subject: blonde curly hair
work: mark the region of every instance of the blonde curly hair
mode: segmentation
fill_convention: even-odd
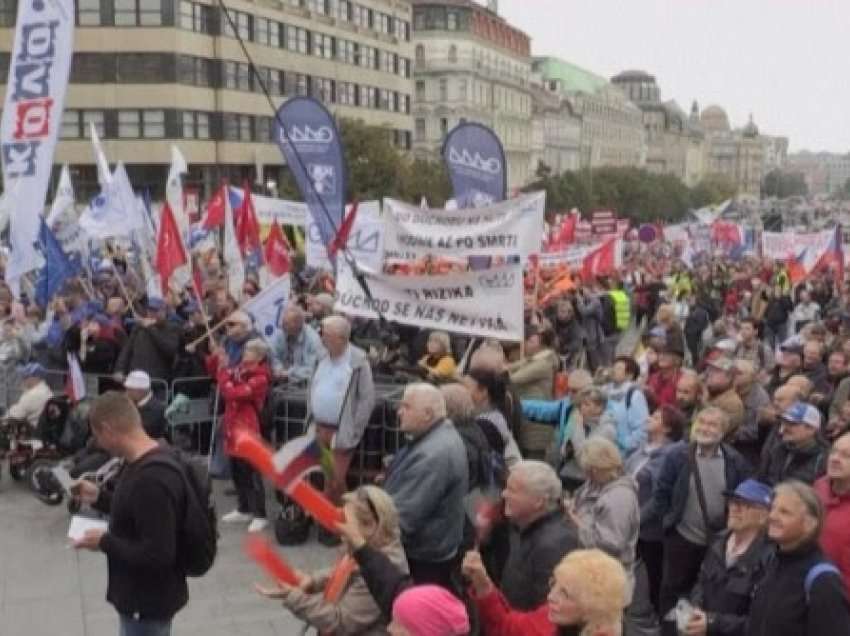
[[[622,627],[622,614],[627,605],[628,585],[626,573],[620,562],[598,549],[583,549],[570,552],[554,569],[554,578],[556,583],[567,588],[570,596],[581,609],[585,626],[581,636],[591,635],[604,628],[613,634],[620,634]]]

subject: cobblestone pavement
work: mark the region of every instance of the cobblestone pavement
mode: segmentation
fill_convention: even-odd
[[[68,546],[67,533],[70,517],[64,505],[51,508],[38,501],[22,484],[11,482],[4,465],[0,482],[0,636],[118,636],[117,614],[105,600],[106,564],[103,554],[76,551]],[[203,578],[189,580],[190,598],[188,605],[175,618],[173,636],[286,636],[299,634],[302,625],[276,602],[260,598],[253,588],[253,583],[264,580],[257,567],[244,556],[241,546],[245,526],[233,527],[220,524],[219,556],[212,570]],[[295,567],[308,570],[324,567],[332,561],[336,551],[320,546],[313,537],[305,546],[284,549],[286,558]],[[230,510],[236,500],[223,494],[221,484],[216,485],[219,514]],[[270,501],[269,512],[276,511],[278,506]]]

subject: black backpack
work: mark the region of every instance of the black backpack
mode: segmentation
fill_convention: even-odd
[[[601,316],[600,323],[604,336],[608,337],[618,333],[616,318],[616,309],[613,301],[608,294],[601,294],[599,298],[601,309]]]
[[[153,464],[168,466],[175,470],[183,478],[186,494],[186,504],[182,519],[179,519],[178,556],[181,568],[188,577],[201,577],[210,570],[216,558],[219,533],[217,529],[217,517],[211,481],[205,461],[193,458],[174,448],[165,447],[143,461],[146,465]]]

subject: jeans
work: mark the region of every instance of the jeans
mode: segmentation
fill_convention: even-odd
[[[170,636],[172,620],[136,620],[128,616],[120,614],[120,636]]]

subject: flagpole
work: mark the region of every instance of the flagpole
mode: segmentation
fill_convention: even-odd
[[[112,266],[113,271],[118,281],[120,289],[129,307],[131,312],[136,320],[140,320],[140,318],[133,302],[130,297],[127,289],[119,272],[118,271],[114,261],[110,255],[109,260]]]

